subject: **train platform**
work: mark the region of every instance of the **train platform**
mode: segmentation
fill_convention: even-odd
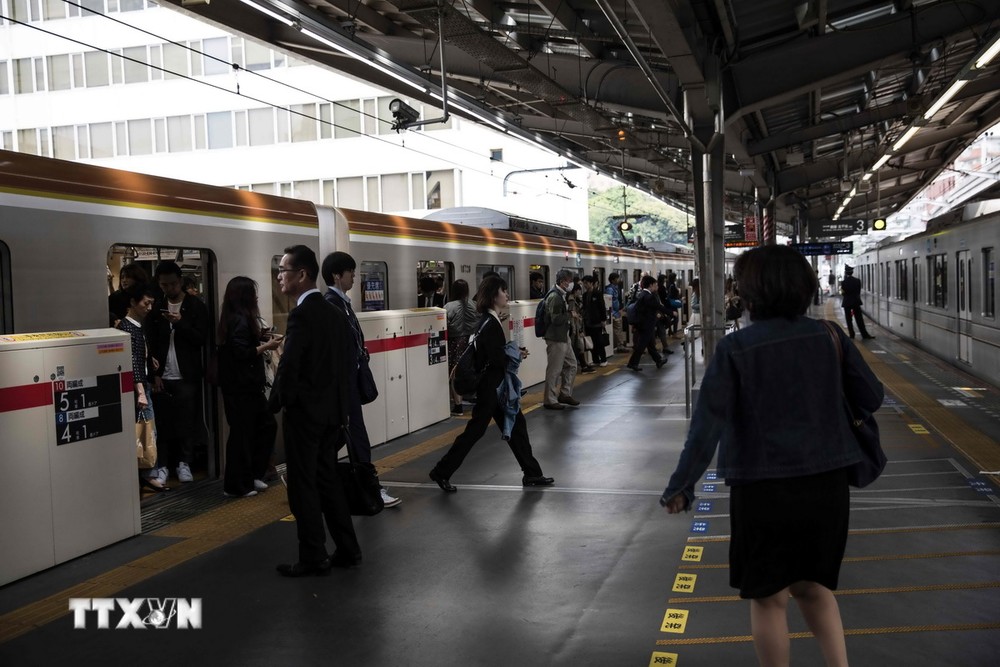
[[[445,495],[426,475],[468,419],[456,417],[379,447],[374,452],[383,482],[403,503],[374,517],[354,518],[365,563],[324,577],[284,579],[273,568],[296,557],[295,529],[280,482],[255,498],[223,501],[220,481],[204,482],[143,506],[144,534],[0,588],[0,665],[334,665],[338,667],[408,665],[726,666],[755,664],[747,603],[728,587],[729,493],[710,471],[699,485],[697,511],[671,517],[656,503],[681,451],[686,431],[683,351],[674,354],[659,372],[648,360],[639,374],[625,368],[622,354],[596,373],[578,378],[579,407],[558,412],[540,410],[541,387],[531,387],[524,404],[534,454],[555,486],[523,489],[515,460],[494,428],[478,443],[452,480],[460,491]],[[1000,650],[1000,392],[873,326],[874,340],[855,342],[887,388],[878,419],[889,463],[884,475],[868,489],[852,489],[851,526],[838,594],[852,666],[921,665],[993,666]],[[793,665],[822,665],[819,651],[795,605],[789,609]],[[117,598],[102,627],[100,612],[70,612],[70,599]],[[838,319],[837,302],[818,306],[814,315]],[[157,628],[153,607],[164,613],[166,630]],[[704,374],[696,353],[696,377]]]

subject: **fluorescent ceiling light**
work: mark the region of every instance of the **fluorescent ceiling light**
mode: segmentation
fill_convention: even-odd
[[[994,39],[991,45],[975,63],[975,69],[981,69],[988,65],[1000,51],[1000,33]]]
[[[245,4],[270,17],[283,23],[288,26],[293,26],[294,22],[290,19],[268,8],[250,0],[240,0]]]
[[[890,154],[885,154],[873,165],[872,169],[872,173],[878,170],[886,164],[890,158]]]
[[[896,142],[892,147],[892,151],[897,151],[904,145],[921,129],[917,126],[913,126],[908,129]]]
[[[958,93],[969,81],[965,79],[958,79],[952,84],[924,114],[924,119],[929,119]]]
[[[862,180],[867,182],[871,179],[874,173],[875,172],[868,172],[862,176]]]
[[[302,28],[301,32],[305,35],[342,53],[357,59],[359,57],[345,47],[307,28]]]

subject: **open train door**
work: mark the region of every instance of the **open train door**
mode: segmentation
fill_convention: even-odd
[[[956,329],[958,337],[958,359],[964,363],[971,364],[971,338],[970,334],[972,301],[971,295],[972,287],[972,271],[970,251],[964,250],[957,253],[957,285],[958,291],[957,298],[957,325]]]

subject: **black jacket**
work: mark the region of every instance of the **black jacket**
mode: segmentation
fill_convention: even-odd
[[[482,331],[475,337],[475,365],[477,369],[485,369],[479,389],[495,391],[504,378],[508,360],[505,349],[506,345],[506,338],[500,323],[491,314],[486,314],[480,320],[476,328],[477,332],[482,326]]]
[[[171,326],[174,331],[174,343],[180,372],[185,381],[200,381],[204,375],[203,356],[205,346],[208,340],[211,324],[207,308],[203,302],[196,297],[185,294],[180,309],[181,318],[174,326],[163,315],[162,310],[167,309],[166,296],[157,299],[147,322],[146,330],[151,354],[160,364],[152,375],[162,377],[164,372],[169,349]]]
[[[348,308],[347,302],[336,292],[331,288],[324,295],[325,300],[336,307],[344,316],[347,320],[350,335],[346,336],[342,342],[343,352],[353,363],[351,367],[357,373],[362,352],[365,348],[363,334],[358,320],[352,309]]]
[[[629,322],[639,330],[650,331],[656,328],[657,313],[662,312],[669,315],[670,311],[660,302],[658,296],[644,289],[639,291],[636,302],[637,322]]]
[[[349,361],[344,352],[344,342],[351,334],[347,319],[341,311],[329,303],[318,292],[309,295],[289,313],[283,351],[269,400],[270,409],[275,412],[282,408],[295,415],[303,417],[316,424],[338,426],[347,425]]]
[[[583,309],[584,326],[588,328],[594,328],[599,327],[604,323],[607,318],[607,310],[604,299],[604,293],[595,287],[595,288],[583,294]]]
[[[863,304],[860,296],[861,288],[861,281],[852,275],[847,275],[841,283],[842,293],[842,308],[854,308],[859,307]]]
[[[225,394],[253,394],[262,392],[265,384],[265,374],[264,359],[262,355],[257,354],[257,347],[260,343],[259,337],[254,337],[250,321],[245,316],[233,316],[227,324],[227,336],[218,349],[218,382]]]

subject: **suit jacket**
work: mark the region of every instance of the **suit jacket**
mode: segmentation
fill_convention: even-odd
[[[349,308],[347,302],[335,291],[331,287],[324,295],[325,300],[336,307],[344,316],[347,320],[350,335],[345,337],[343,344],[344,353],[354,362],[353,369],[357,372],[364,347],[364,339],[360,324],[352,308]]]
[[[494,392],[504,378],[508,361],[505,349],[507,341],[501,325],[493,315],[486,314],[480,320],[476,330],[483,326],[482,330],[475,338],[475,365],[477,369],[486,369],[479,389],[488,389]],[[484,317],[486,321],[483,327]]]
[[[642,288],[638,293],[636,301],[637,322],[633,323],[636,328],[643,331],[651,331],[655,329],[657,316],[658,311],[669,315],[669,310],[666,309],[660,301],[658,296]]]
[[[322,425],[340,426],[348,424],[348,379],[351,375],[349,358],[344,354],[345,344],[353,336],[346,315],[326,301],[320,293],[312,293],[289,313],[283,350],[269,401],[272,412],[281,408]]]
[[[842,282],[842,308],[855,308],[862,306],[862,301],[860,296],[861,288],[861,281],[852,275],[846,276]]]

